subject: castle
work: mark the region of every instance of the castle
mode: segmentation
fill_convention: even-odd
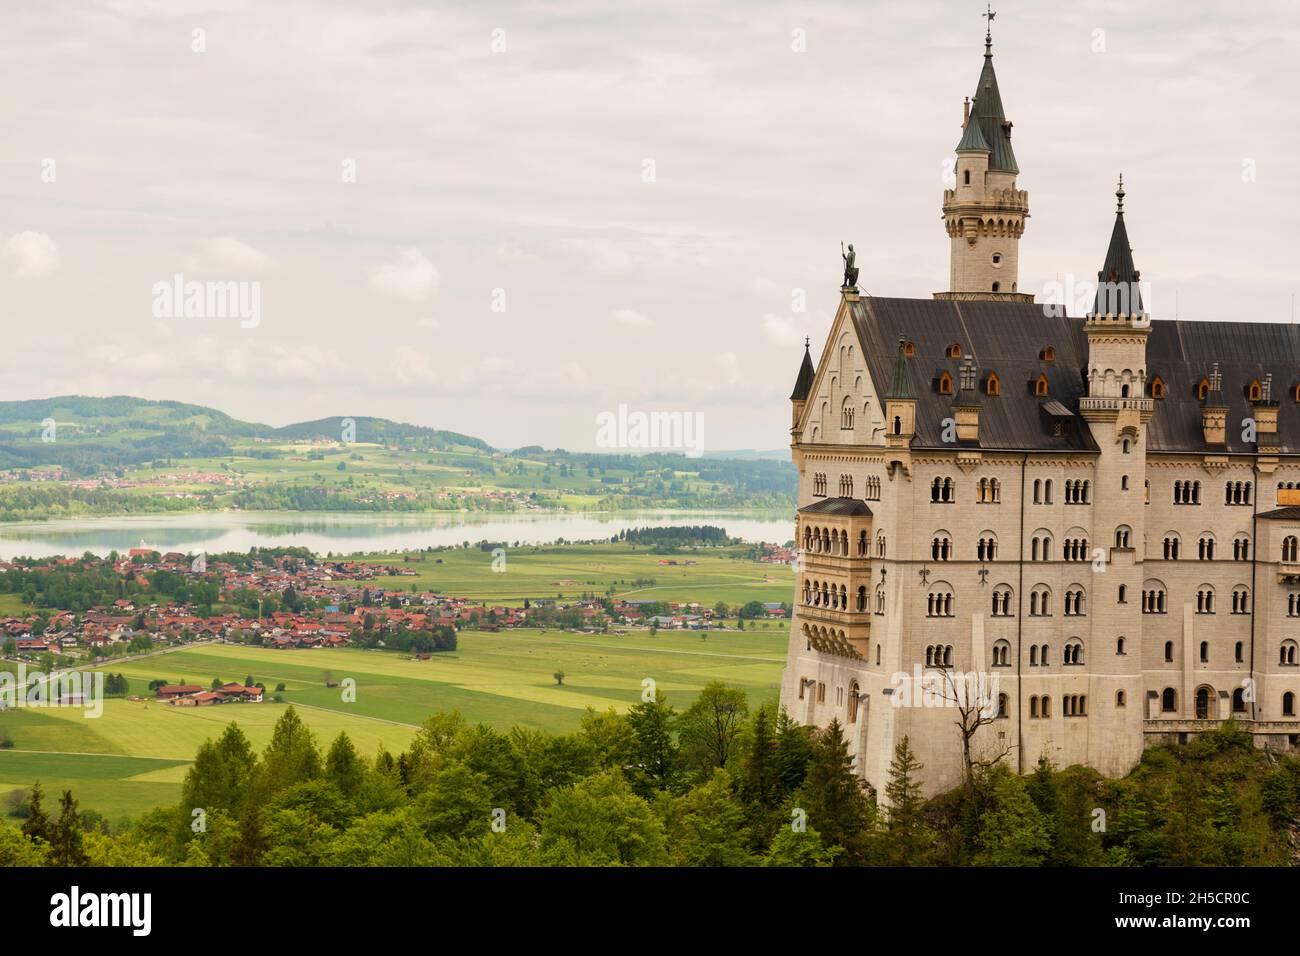
[[[986,35],[983,68],[956,147],[955,184],[943,194],[943,216],[950,243],[950,289],[927,299],[879,298],[860,293],[850,246],[839,307],[817,362],[806,348],[792,395],[791,450],[799,474],[794,615],[780,701],[793,718],[808,725],[842,724],[859,774],[881,792],[895,746],[905,735],[924,766],[922,784],[931,793],[960,784],[966,765],[1003,761],[1023,772],[1045,756],[1058,766],[1085,764],[1111,776],[1129,771],[1149,742],[1184,739],[1233,719],[1263,747],[1300,748],[1300,554],[1300,328],[1283,324],[1153,320],[1143,311],[1142,286],[1126,234],[1123,180],[1093,307],[1081,320],[1018,290],[1018,246],[1029,215]],[[960,696],[958,675],[978,675],[989,700],[978,710],[951,706]],[[942,693],[915,694],[914,674]]]

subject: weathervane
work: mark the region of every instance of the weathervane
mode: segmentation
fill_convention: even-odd
[[[991,10],[991,4],[986,4],[986,14],[980,15],[987,20],[986,29],[986,53],[991,52],[991,21],[996,17],[996,12]]]

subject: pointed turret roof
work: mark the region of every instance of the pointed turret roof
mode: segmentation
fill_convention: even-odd
[[[888,392],[886,394],[886,399],[914,399],[915,397],[909,363],[906,355],[905,340],[900,337],[898,345],[898,351]]]
[[[979,150],[987,152],[992,152],[983,135],[981,125],[971,117],[967,121],[962,138],[956,148],[958,152],[966,150]]]
[[[796,381],[794,388],[790,397],[791,401],[806,401],[811,389],[815,375],[815,370],[811,359],[809,350],[810,344],[806,337],[805,344],[805,352]]]
[[[991,36],[986,35],[984,63],[973,100],[970,120],[967,124],[967,135],[963,137],[963,144],[970,135],[969,126],[977,124],[980,128],[980,134],[990,149],[989,169],[1018,173],[1018,166],[1011,146],[1010,135],[1011,125],[1006,119],[993,64],[991,48]]]
[[[1116,193],[1117,201],[1116,218],[1103,266],[1098,275],[1098,287],[1093,314],[1098,315],[1116,314],[1141,315],[1143,311],[1138,283],[1141,275],[1135,267],[1124,218],[1123,205],[1125,194],[1121,175]]]

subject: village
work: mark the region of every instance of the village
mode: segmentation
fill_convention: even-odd
[[[517,606],[412,589],[405,580],[418,574],[411,566],[328,559],[304,559],[301,554],[258,555],[237,563],[139,547],[115,558],[63,557],[0,563],[10,591],[29,576],[110,573],[124,596],[76,610],[51,607],[0,617],[0,642],[7,660],[38,663],[47,669],[116,658],[198,641],[242,643],[282,650],[328,649],[351,645],[411,651],[416,657],[455,647],[454,634],[461,629],[500,631],[526,627],[547,627],[583,633],[623,633],[617,629],[700,630],[726,628],[728,617],[783,619],[789,615],[788,604],[752,602],[745,610],[726,606],[589,596],[565,602],[553,597],[526,598]],[[160,600],[162,590],[173,595],[178,587],[205,586],[207,600]],[[172,696],[190,698],[202,693],[249,699],[237,688],[199,688]],[[662,559],[661,565],[678,565],[675,559]],[[776,554],[763,557],[776,564]]]

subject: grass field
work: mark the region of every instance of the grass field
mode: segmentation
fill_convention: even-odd
[[[402,555],[383,554],[354,556],[357,560],[398,566],[417,572],[414,577],[382,578],[383,586],[487,600],[503,604],[521,604],[525,598],[573,598],[585,593],[603,594],[613,585],[615,597],[633,600],[696,601],[709,607],[721,600],[737,606],[751,601],[788,602],[793,598],[794,576],[787,566],[738,558],[741,548],[704,549],[671,555],[655,555],[646,547],[616,544],[511,547],[507,541],[502,572],[493,573],[493,553],[473,547],[424,554],[422,562],[404,563]],[[676,566],[659,564],[663,561],[676,561]],[[654,585],[634,584],[653,579]]]
[[[587,707],[624,709],[640,699],[643,679],[654,679],[658,692],[680,709],[690,704],[704,683],[717,679],[745,689],[753,706],[776,698],[786,645],[786,629],[775,627],[736,634],[646,633],[606,636],[520,630],[500,633],[461,632],[457,652],[437,654],[429,661],[412,661],[396,653],[350,649],[280,651],[236,645],[206,645],[114,666],[130,679],[133,693],[142,693],[152,678],[208,684],[214,679],[241,681],[249,674],[271,689],[284,682],[286,701],[295,704],[323,747],[343,729],[363,753],[373,754],[381,744],[394,752],[406,746],[420,721],[433,712],[457,710],[468,720],[505,728],[515,724],[558,732],[575,729]],[[176,708],[156,703],[111,700],[100,719],[87,719],[74,709],[8,711],[0,715],[0,726],[14,742],[14,749],[0,752],[0,793],[40,780],[49,792],[70,787],[83,805],[115,820],[179,798],[181,782],[197,747],[234,719],[260,750],[286,705],[273,703]],[[355,703],[345,703],[341,689],[324,687],[326,671],[333,681],[355,680]],[[557,669],[566,675],[562,687],[552,678]]]

